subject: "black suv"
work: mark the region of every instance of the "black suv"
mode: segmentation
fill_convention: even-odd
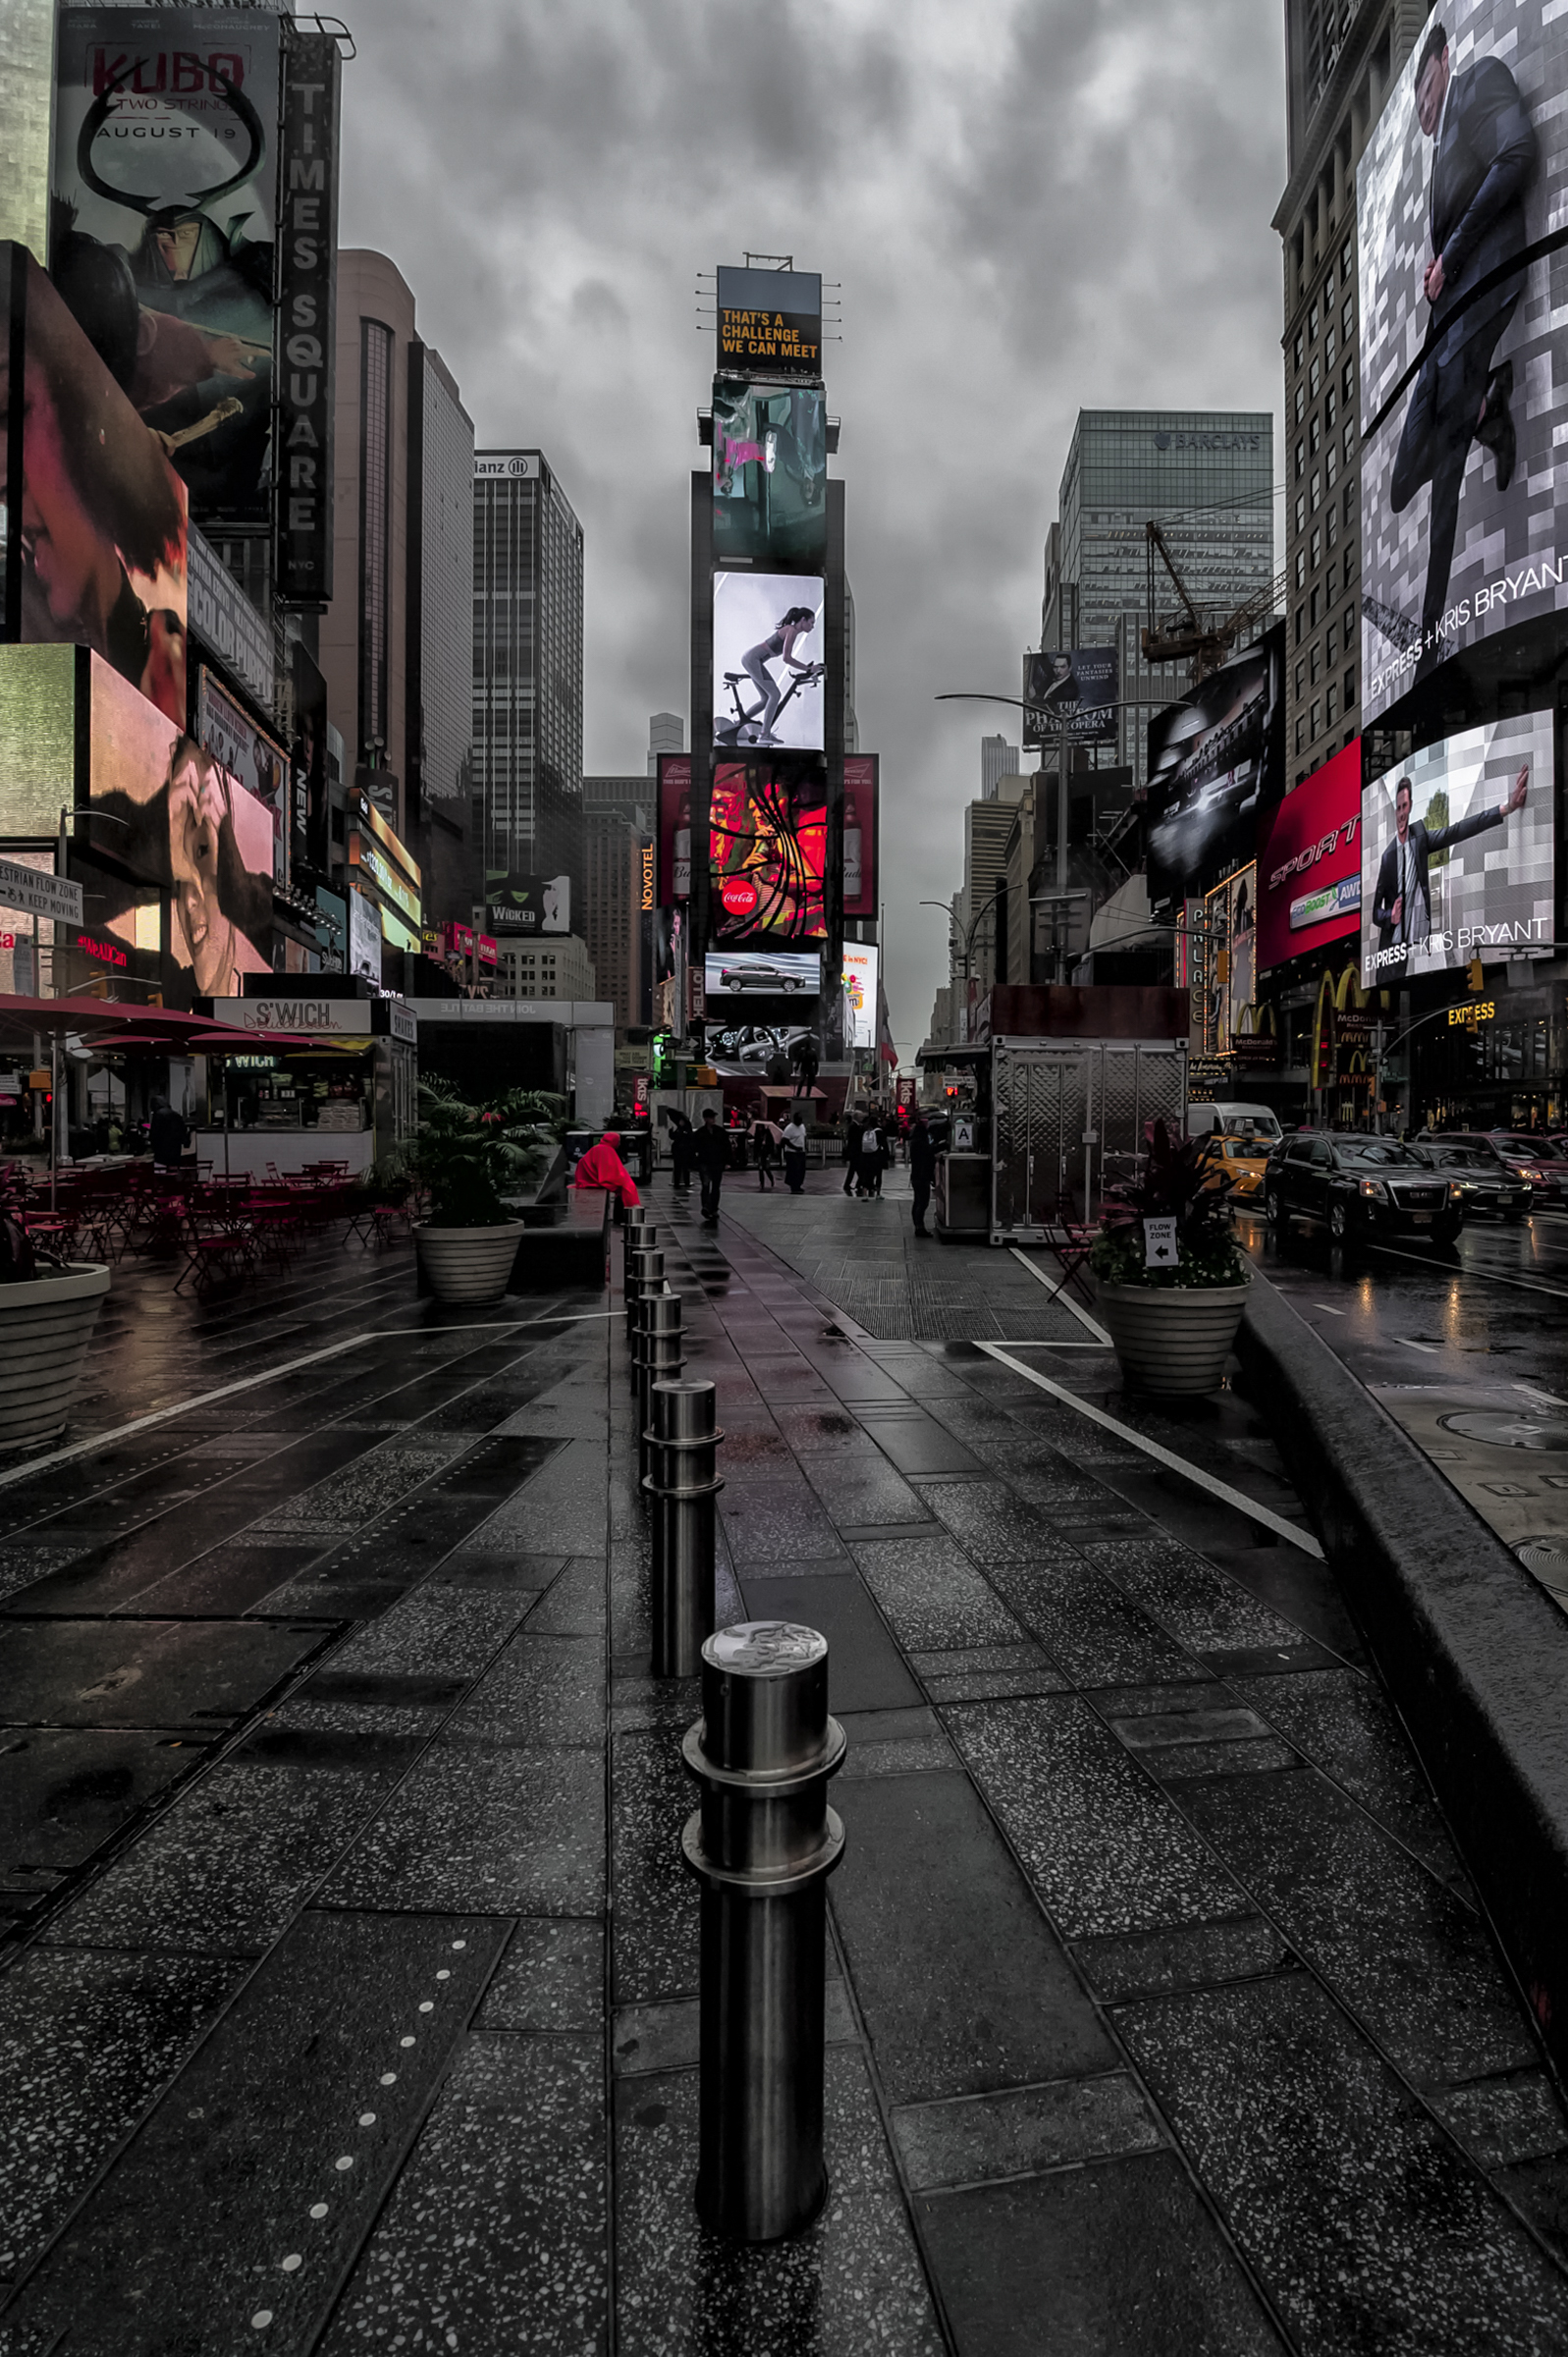
[[[1522,1219],[1531,1208],[1534,1191],[1530,1180],[1515,1172],[1487,1147],[1440,1137],[1413,1141],[1410,1150],[1429,1168],[1444,1176],[1452,1187],[1457,1187],[1467,1215],[1487,1211],[1499,1218]]]
[[[1463,1224],[1463,1199],[1443,1175],[1432,1171],[1414,1152],[1392,1139],[1369,1134],[1317,1132],[1289,1137],[1271,1154],[1265,1179],[1266,1218],[1276,1233],[1283,1234],[1293,1218],[1325,1223],[1336,1242],[1374,1236],[1452,1244]]]

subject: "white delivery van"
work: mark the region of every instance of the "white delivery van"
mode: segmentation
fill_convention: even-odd
[[[1277,1141],[1282,1135],[1280,1124],[1271,1110],[1264,1106],[1231,1101],[1189,1105],[1187,1115],[1188,1135],[1196,1137],[1218,1133],[1231,1136],[1260,1140],[1267,1145]]]

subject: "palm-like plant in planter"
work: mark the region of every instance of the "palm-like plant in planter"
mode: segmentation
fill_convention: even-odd
[[[1230,1229],[1225,1203],[1198,1139],[1172,1141],[1162,1120],[1147,1129],[1147,1150],[1135,1178],[1108,1187],[1099,1231],[1089,1257],[1099,1284],[1100,1302],[1128,1387],[1155,1393],[1199,1395],[1217,1389],[1244,1308],[1250,1270]],[[1154,1232],[1160,1246],[1152,1246],[1147,1221],[1171,1224]],[[1160,1248],[1170,1251],[1169,1259],[1155,1257]]]
[[[559,1099],[542,1092],[512,1091],[489,1104],[475,1107],[444,1089],[420,1084],[421,1123],[415,1135],[402,1151],[403,1166],[428,1202],[427,1219],[414,1230],[421,1260],[437,1297],[449,1303],[496,1301],[505,1290],[522,1225],[502,1199],[503,1191],[516,1192],[549,1156],[548,1126],[564,1110]]]
[[[69,1263],[36,1246],[17,1218],[25,1188],[19,1172],[0,1169],[0,1452],[35,1445],[62,1433],[79,1387],[88,1345],[110,1280],[110,1270],[103,1264]]]

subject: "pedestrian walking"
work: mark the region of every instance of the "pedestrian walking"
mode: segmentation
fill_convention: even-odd
[[[700,1208],[703,1221],[713,1225],[718,1222],[720,1194],[723,1177],[730,1164],[730,1149],[726,1133],[718,1123],[714,1108],[704,1110],[702,1124],[693,1140],[693,1151],[700,1178]]]
[[[881,1195],[885,1156],[882,1130],[874,1115],[868,1122],[862,1133],[859,1163],[859,1188],[862,1196],[868,1198]]]
[[[917,1116],[909,1136],[908,1157],[913,1204],[913,1230],[915,1234],[924,1237],[931,1233],[924,1223],[931,1195],[935,1174],[937,1149],[924,1116]]]
[[[844,1152],[845,1174],[842,1191],[847,1196],[860,1191],[860,1168],[864,1125],[858,1118],[852,1117],[846,1123]]]
[[[675,1191],[689,1192],[694,1156],[694,1135],[691,1123],[683,1112],[671,1112],[669,1124],[673,1172],[673,1187]]]
[[[154,1167],[161,1170],[179,1170],[185,1149],[189,1142],[190,1132],[182,1115],[173,1111],[166,1097],[154,1095],[148,1128]]]
[[[807,1132],[797,1114],[792,1114],[790,1120],[784,1124],[782,1134],[785,1182],[791,1194],[798,1195],[803,1192],[806,1165]]]
[[[769,1119],[759,1118],[751,1124],[750,1139],[752,1155],[757,1171],[759,1190],[775,1188],[774,1166],[783,1134]]]

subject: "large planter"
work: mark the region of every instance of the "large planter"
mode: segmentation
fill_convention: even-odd
[[[1162,1288],[1101,1283],[1098,1289],[1099,1307],[1129,1389],[1150,1394],[1199,1396],[1217,1390],[1246,1303],[1249,1287]]]
[[[414,1235],[421,1263],[435,1297],[447,1305],[479,1305],[499,1302],[506,1290],[524,1225],[518,1220],[500,1225],[462,1228],[439,1228],[426,1224],[415,1227]]]
[[[88,1345],[112,1276],[108,1266],[73,1262],[60,1272],[46,1272],[27,1282],[0,1284],[0,1453],[37,1445],[63,1433],[80,1385]]]

